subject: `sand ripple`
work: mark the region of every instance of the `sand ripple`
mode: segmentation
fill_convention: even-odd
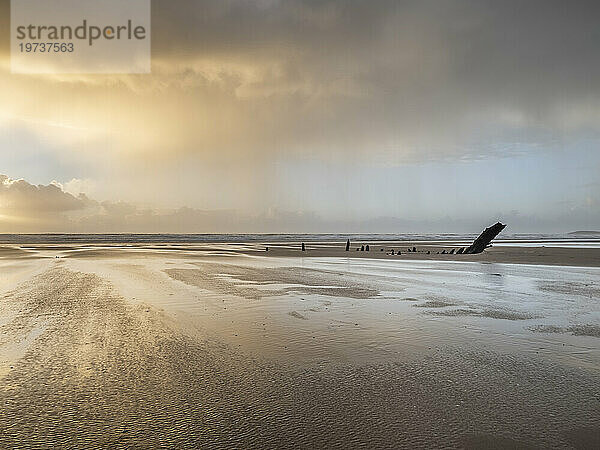
[[[533,331],[547,333],[570,333],[576,336],[581,336],[600,337],[600,326],[592,324],[583,324],[579,325],[574,325],[566,327],[562,327],[554,325],[542,325],[536,326],[529,328]]]
[[[59,265],[7,295],[2,302],[22,306],[18,315],[0,329],[1,334],[23,335],[41,320],[45,328],[0,383],[0,447],[108,447],[299,448],[457,448],[483,442],[504,442],[550,448],[573,446],[576,438],[595,445],[600,425],[600,374],[565,368],[538,361],[494,353],[446,348],[409,360],[373,365],[347,364],[302,368],[253,359],[238,353],[218,341],[185,335],[169,318],[149,307],[128,305],[109,284],[97,276],[65,270]],[[585,423],[585,428],[574,437],[573,431]]]
[[[222,294],[233,295],[249,299],[259,299],[264,297],[281,296],[290,293],[313,294],[361,299],[371,298],[379,295],[379,290],[366,283],[358,283],[354,280],[349,279],[348,275],[340,272],[324,271],[294,267],[270,268],[256,268],[231,265],[204,264],[205,268],[197,269],[170,269],[164,270],[168,275],[177,280]],[[273,284],[287,284],[292,285],[274,289],[260,288],[241,284],[235,280],[254,283],[259,286],[267,286]]]

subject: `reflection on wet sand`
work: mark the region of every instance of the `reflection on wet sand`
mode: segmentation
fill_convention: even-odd
[[[1,279],[0,340],[0,445],[61,446],[347,447],[431,448],[436,447],[541,448],[556,447],[595,448],[600,442],[600,365],[598,269],[423,261],[399,261],[338,258],[267,258],[232,254],[194,256],[135,249],[112,252],[66,249],[57,260],[50,250],[40,250],[35,261],[12,253],[2,261],[11,277]]]

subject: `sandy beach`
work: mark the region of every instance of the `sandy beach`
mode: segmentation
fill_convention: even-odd
[[[494,247],[481,255],[445,255],[436,252],[458,246],[416,244],[417,253],[409,252],[407,243],[370,243],[370,251],[343,250],[343,243],[309,243],[304,253],[296,243],[161,245],[3,245],[0,249],[0,403],[0,446],[58,446],[254,448],[276,447],[481,448],[598,448],[600,439],[600,248]]]
[[[600,450],[600,1],[501,0],[453,1],[243,0],[0,0],[0,213],[0,448],[71,449],[535,449]]]
[[[360,250],[366,242],[358,242],[351,246],[350,250],[346,252],[344,246],[337,243],[311,243],[306,245],[306,250],[303,254],[299,245],[276,244],[269,247],[269,256],[339,257],[390,259],[395,260],[425,260],[449,262],[507,263],[514,264],[547,265],[594,267],[600,267],[600,248],[559,247],[543,246],[543,243],[532,247],[514,246],[495,246],[480,254],[471,255],[463,254],[448,254],[451,250],[457,251],[469,244],[465,242],[447,242],[434,244],[427,242],[420,243],[402,242],[382,242],[370,243],[370,251]],[[252,254],[260,254],[264,251],[260,249]],[[417,252],[411,252],[414,246]]]

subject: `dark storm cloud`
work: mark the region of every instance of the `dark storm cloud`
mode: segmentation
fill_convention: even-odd
[[[243,74],[221,68],[223,87],[239,95],[255,96],[245,102],[262,132],[258,143],[264,145],[283,141],[291,146],[309,144],[336,150],[355,146],[366,150],[399,151],[412,155],[416,153],[463,153],[478,144],[478,151],[493,151],[491,143],[521,143],[551,145],[559,140],[579,137],[579,133],[596,134],[600,124],[600,27],[596,26],[600,11],[598,2],[530,1],[290,1],[267,0],[254,2],[229,0],[216,2],[154,1],[153,43],[155,59],[180,62],[197,58],[213,59],[217,65],[232,61],[250,65],[261,73],[246,81]]]
[[[103,123],[124,140],[121,147],[156,146],[174,155],[200,152],[204,155],[270,155],[283,152],[310,152],[313,156],[363,155],[383,162],[464,156],[485,156],[554,147],[575,140],[598,136],[600,129],[600,29],[596,24],[600,13],[599,2],[573,1],[452,1],[387,1],[214,0],[210,1],[154,0],[152,14],[153,75],[124,77],[121,83],[98,76],[87,77],[88,89],[70,85],[64,93],[66,98],[89,96],[91,104],[105,104],[112,94],[126,105],[108,104],[106,113],[97,109],[89,114],[95,123]],[[152,140],[132,143],[112,118],[120,110],[124,111],[120,121],[126,131],[142,123],[151,123]],[[135,91],[133,96],[118,91],[124,86]],[[80,111],[74,121],[85,120]]]

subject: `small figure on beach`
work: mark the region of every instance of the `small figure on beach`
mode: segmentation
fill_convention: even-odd
[[[303,242],[301,247],[303,252],[305,251],[305,245]]]
[[[365,250],[365,246],[363,245],[361,245],[361,251],[364,251]]]
[[[395,253],[394,249],[391,250],[391,255],[394,255]]]
[[[267,252],[269,251],[269,247],[267,246],[265,249],[266,253]]]
[[[367,244],[365,249],[366,251],[370,251],[370,248],[368,244]]]
[[[348,239],[346,243],[346,246],[345,251],[349,251],[350,247],[350,240]]]
[[[417,251],[415,246],[413,246],[412,251],[415,252]]]

